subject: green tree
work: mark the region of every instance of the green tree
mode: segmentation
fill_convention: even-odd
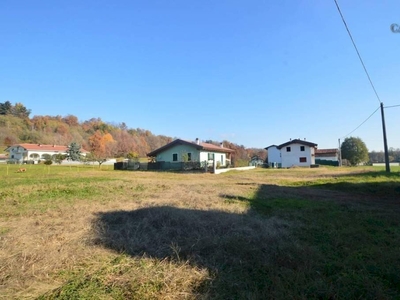
[[[6,115],[10,113],[11,113],[12,105],[9,100],[4,103],[0,103],[0,115]]]
[[[345,139],[341,146],[341,150],[342,158],[348,160],[351,165],[354,166],[358,165],[359,163],[368,161],[369,157],[368,156],[368,150],[365,143],[359,138],[357,137],[350,137]]]
[[[28,118],[31,112],[31,110],[26,108],[22,103],[16,103],[11,109],[12,114],[17,117],[24,118]]]
[[[61,164],[63,160],[67,157],[66,155],[62,154],[58,153],[60,154],[56,154],[53,158],[55,163],[60,164]]]
[[[74,142],[68,146],[67,153],[67,158],[73,161],[79,161],[81,158],[81,150],[80,152],[81,147],[80,145]]]

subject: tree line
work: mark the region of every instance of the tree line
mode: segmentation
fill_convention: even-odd
[[[93,159],[100,162],[106,158],[116,158],[145,157],[147,153],[160,147],[174,140],[174,137],[162,135],[155,135],[149,130],[138,128],[128,128],[125,122],[119,123],[104,122],[101,118],[94,118],[80,122],[76,116],[70,114],[65,116],[36,115],[30,118],[31,110],[27,108],[21,103],[12,104],[8,101],[0,104],[0,143],[4,146],[8,146],[19,143],[34,143],[64,145],[78,144],[91,153]],[[229,148],[235,150],[234,156],[237,164],[247,164],[250,157],[257,154],[265,160],[267,152],[263,149],[246,148],[242,145],[238,145],[227,141],[223,141],[224,145]]]

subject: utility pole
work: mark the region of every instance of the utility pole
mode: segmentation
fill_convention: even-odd
[[[386,131],[384,115],[384,109],[382,101],[380,105],[381,111],[382,126],[383,132],[384,147],[385,157],[385,162],[386,172],[389,173],[390,173],[389,155],[388,150],[387,139],[386,135]]]
[[[338,153],[339,153],[338,162],[339,167],[343,166],[342,165],[342,159],[341,150],[341,146],[340,139],[338,139],[338,146],[339,144]]]

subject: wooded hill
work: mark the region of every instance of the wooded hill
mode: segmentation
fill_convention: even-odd
[[[132,156],[145,157],[147,153],[160,147],[170,142],[175,138],[162,135],[154,135],[151,131],[139,128],[128,128],[124,122],[117,124],[106,122],[99,118],[94,118],[80,122],[76,116],[72,115],[42,116],[36,115],[30,118],[31,110],[27,108],[21,103],[16,103],[14,106],[11,102],[7,101],[4,103],[0,103],[0,143],[5,147],[18,143],[34,143],[64,145],[68,145],[74,142],[80,144],[85,149],[89,151],[97,151],[100,149],[105,152],[108,158],[114,157],[118,158]],[[264,159],[266,158],[266,153],[265,149],[246,148],[242,145],[238,145],[227,141],[222,141],[225,147],[235,150],[235,159],[237,165],[247,163],[250,157],[257,155]],[[220,141],[215,142],[207,141],[219,145]]]

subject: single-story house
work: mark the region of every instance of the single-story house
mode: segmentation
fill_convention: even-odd
[[[217,165],[224,167],[231,165],[232,155],[234,150],[224,147],[222,143],[218,146],[213,144],[201,142],[198,138],[195,142],[177,139],[147,154],[147,156],[153,158],[157,162],[165,163],[163,169],[176,169],[175,164],[186,162],[197,162],[201,163],[205,162],[208,165],[215,160]]]
[[[339,149],[335,148],[333,149],[317,149],[315,152],[315,158],[321,160],[338,161],[339,159]]]
[[[9,152],[8,160],[13,161],[18,163],[22,163],[29,160],[36,162],[45,159],[46,155],[54,156],[58,154],[67,154],[68,146],[53,145],[33,144],[17,144],[7,147],[5,151]],[[85,155],[89,152],[85,151],[87,150],[81,149],[82,154]]]
[[[335,148],[331,149],[317,149],[315,152],[315,159],[317,164],[326,165],[339,166],[339,149]]]
[[[294,139],[280,145],[279,146],[273,145],[265,148],[268,152],[268,164],[271,166],[277,166],[285,168],[294,166],[309,167],[315,164],[315,152],[317,148],[317,144],[305,140],[298,139]]]

